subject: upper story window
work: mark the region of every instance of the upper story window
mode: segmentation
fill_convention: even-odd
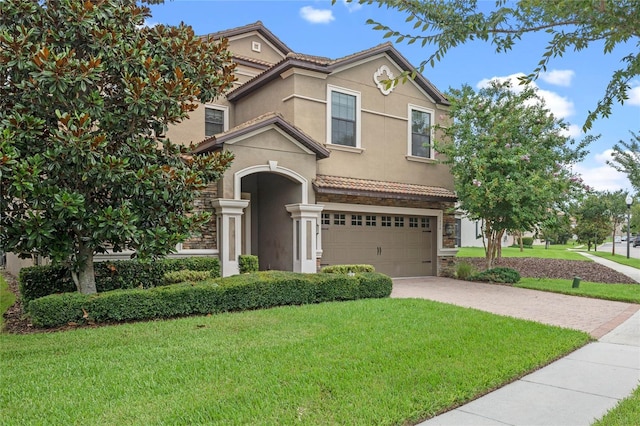
[[[432,147],[431,128],[433,121],[433,113],[431,110],[409,105],[410,119],[410,129],[408,146],[409,155],[415,157],[427,158],[428,159],[432,158]]]
[[[221,107],[205,106],[205,136],[207,137],[224,132],[227,128],[227,109]]]
[[[329,138],[328,143],[358,148],[360,147],[360,93],[340,88],[329,86],[328,89],[329,106],[328,111],[328,129],[327,133]]]

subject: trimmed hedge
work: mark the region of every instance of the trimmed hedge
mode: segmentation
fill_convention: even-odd
[[[514,284],[520,281],[521,276],[520,276],[519,272],[511,268],[501,267],[497,267],[495,268],[489,269],[473,275],[468,279],[472,281],[477,281],[499,283],[505,283]]]
[[[211,276],[220,277],[220,264],[218,258],[206,257],[187,257],[189,258],[170,259],[166,258],[150,262],[140,262],[136,260],[94,262],[96,285],[98,292],[104,292],[118,289],[149,288],[164,285],[164,275],[169,272],[182,270],[211,271]],[[26,304],[32,300],[52,294],[72,292],[78,291],[67,267],[59,265],[47,265],[45,266],[35,266],[24,268],[20,271],[19,278],[20,291],[23,302]]]
[[[388,276],[377,273],[362,273],[352,276],[340,274],[307,274],[277,271],[266,271],[250,274],[240,275],[193,284],[182,284],[146,289],[119,290],[91,295],[72,293],[51,295],[31,301],[26,308],[32,322],[37,327],[53,327],[76,323],[94,322],[98,323],[143,320],[266,308],[284,305],[297,305],[333,301],[388,297],[391,293],[392,281]]]
[[[259,261],[258,256],[252,255],[241,255],[238,257],[239,269],[239,273],[242,274],[256,272],[259,270]]]
[[[346,264],[344,265],[332,265],[323,267],[321,270],[322,273],[334,273],[343,274],[352,273],[371,272],[375,272],[375,268],[371,265],[365,264]]]
[[[180,283],[185,282],[192,282],[203,281],[212,278],[211,272],[207,271],[181,270],[179,271],[173,271],[165,273],[163,281],[164,285],[168,285]]]

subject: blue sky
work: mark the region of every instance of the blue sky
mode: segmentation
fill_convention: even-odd
[[[332,6],[330,0],[174,0],[151,8],[153,16],[147,24],[177,24],[182,21],[192,26],[199,35],[250,24],[259,20],[295,52],[332,58],[339,58],[374,46],[390,40],[383,38],[383,32],[374,30],[365,23],[369,18],[414,35],[413,24],[405,24],[406,16],[397,11],[370,5],[349,4],[339,0]],[[580,131],[589,110],[594,110],[614,70],[622,67],[621,58],[638,50],[634,42],[616,49],[611,54],[603,55],[602,43],[579,52],[568,51],[564,57],[552,59],[546,74],[535,82],[551,111],[572,125],[573,138],[580,139],[584,136]],[[534,69],[544,52],[546,34],[527,35],[511,52],[496,54],[489,43],[472,42],[453,49],[433,68],[426,68],[422,74],[444,92],[450,87],[457,88],[466,83],[476,88],[489,78],[510,78],[519,74],[528,74]],[[574,169],[581,174],[586,184],[598,190],[630,189],[630,185],[625,175],[617,172],[605,163],[610,156],[611,149],[619,140],[630,141],[630,131],[640,133],[640,77],[633,82],[629,100],[623,105],[615,105],[611,117],[597,119],[589,134],[600,134],[601,138],[589,147],[590,155]],[[395,46],[412,64],[417,65],[431,54],[431,47],[400,43]]]

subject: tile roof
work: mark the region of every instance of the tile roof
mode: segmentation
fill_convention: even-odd
[[[283,72],[291,68],[300,68],[330,74],[341,67],[381,54],[387,54],[403,71],[412,71],[414,68],[402,54],[389,41],[368,49],[335,59],[292,52],[287,53],[285,58],[252,79],[227,93],[227,99],[232,102],[257,89],[275,79],[280,79]],[[418,73],[413,81],[433,98],[437,104],[450,105],[445,95],[441,92],[426,78],[422,74]]]
[[[392,197],[394,196],[408,196],[412,198],[426,199],[441,199],[456,200],[457,197],[454,192],[445,188],[414,184],[380,181],[345,177],[322,175],[317,175],[313,183],[317,192],[324,193],[353,194],[351,195],[364,194]]]
[[[212,33],[201,36],[201,37],[215,39],[228,38],[249,33],[255,31],[259,33],[285,55],[292,51],[286,44],[265,27],[261,21],[256,21],[255,23]]]
[[[227,142],[231,142],[238,137],[253,131],[273,124],[295,139],[300,143],[315,153],[318,159],[327,158],[330,154],[326,148],[297,127],[286,121],[280,113],[276,112],[268,112],[232,128],[225,132],[210,137],[197,144],[193,152],[196,153],[203,153],[213,151],[222,147]]]

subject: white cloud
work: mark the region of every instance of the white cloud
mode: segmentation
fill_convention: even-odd
[[[574,166],[573,171],[581,175],[585,184],[598,191],[616,191],[622,189],[631,191],[631,186],[626,174],[619,172],[612,167],[606,164],[606,160],[611,160],[612,149],[608,149],[602,152],[594,154],[591,164],[584,162]]]
[[[554,92],[546,90],[538,89],[538,94],[545,100],[545,104],[548,109],[558,118],[565,118],[573,115],[575,111],[573,102],[572,102],[567,98],[560,95]]]
[[[629,97],[628,102],[631,105],[640,106],[640,84],[639,84],[634,87],[631,88],[628,93]]]
[[[348,12],[354,12],[359,10],[362,8],[362,4],[361,4],[356,0],[348,1],[350,0],[343,0],[343,3],[345,7],[350,11]]]
[[[140,28],[152,28],[158,25],[159,25],[159,23],[146,20],[145,20],[144,24],[140,26],[137,27]]]
[[[582,130],[581,127],[575,124],[570,124],[567,129],[561,132],[562,135],[566,137],[572,138],[576,138],[582,134]]]
[[[546,108],[550,110],[556,118],[565,118],[574,114],[574,104],[569,99],[558,94],[552,91],[540,89],[534,81],[528,84],[536,89],[538,94],[545,102]],[[520,83],[519,77],[523,77],[526,75],[522,73],[518,73],[505,76],[496,76],[489,79],[484,79],[477,83],[476,88],[483,88],[488,86],[490,81],[496,80],[500,82],[510,82],[513,90],[517,93],[521,92],[525,86]]]
[[[568,87],[571,85],[571,81],[575,74],[574,70],[553,70],[548,72],[544,72],[540,74],[540,78],[547,83],[554,85]]]
[[[324,24],[329,23],[335,20],[332,10],[328,9],[316,9],[311,6],[305,6],[300,9],[300,14],[303,19],[311,23],[316,24]]]

